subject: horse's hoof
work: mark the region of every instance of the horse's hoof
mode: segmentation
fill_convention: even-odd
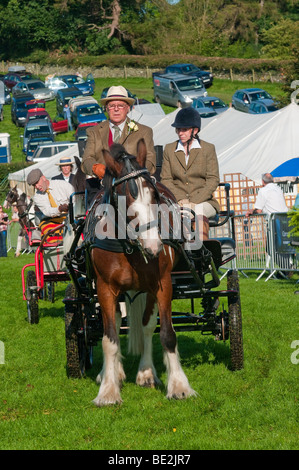
[[[120,404],[122,403],[122,399],[119,397],[118,399],[106,398],[102,398],[96,397],[93,401],[93,402],[97,407],[101,407],[115,405]]]

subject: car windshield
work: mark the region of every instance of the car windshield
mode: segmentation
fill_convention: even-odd
[[[41,88],[45,88],[45,84],[44,86],[43,82],[35,82],[28,84],[29,91],[30,90],[32,90]]]
[[[226,105],[223,101],[219,99],[214,99],[216,100],[208,100],[204,101],[204,105],[210,107],[215,108],[217,109],[226,107]]]
[[[184,73],[197,72],[199,71],[198,67],[197,67],[193,65],[187,65],[182,67],[182,72]]]
[[[85,83],[83,79],[84,78],[78,77],[80,76],[77,76],[73,77],[68,77],[64,79],[67,83],[73,85]]]
[[[87,116],[101,114],[102,112],[101,108],[97,106],[93,105],[89,106],[87,106],[83,108],[79,109],[79,114],[82,116]]]
[[[194,100],[193,104],[194,102],[193,106],[197,108],[203,108],[205,106],[201,100]]]
[[[29,127],[31,128],[26,128],[24,135],[26,137],[35,133],[49,133],[49,127],[45,125],[46,126],[39,125],[41,126]]]
[[[261,91],[252,93],[249,94],[252,101],[257,101],[263,99],[272,99],[271,95],[268,92],[264,91]]]
[[[195,89],[202,89],[203,87],[203,85],[201,81],[197,78],[192,78],[194,79],[189,79],[181,80],[177,82],[176,83],[180,91],[187,91]]]

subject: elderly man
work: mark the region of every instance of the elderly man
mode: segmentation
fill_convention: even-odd
[[[127,152],[133,155],[137,154],[137,143],[142,137],[145,142],[147,150],[146,167],[152,175],[155,171],[156,165],[156,156],[154,148],[152,129],[147,126],[131,121],[127,116],[135,100],[129,97],[125,88],[121,86],[111,86],[107,93],[107,97],[101,100],[101,104],[105,106],[108,116],[108,120],[100,122],[97,126],[93,126],[87,130],[87,140],[81,167],[83,172],[87,175],[92,176],[96,176],[101,179],[104,173],[105,163],[103,156],[103,149],[109,150],[109,147],[114,143],[118,143],[124,146]],[[86,184],[92,186],[92,182],[88,179]]]
[[[255,202],[255,208],[247,211],[246,214],[247,217],[252,214],[263,213],[269,215],[272,213],[287,212],[288,210],[284,197],[283,193],[280,187],[274,184],[272,175],[270,173],[262,174],[262,187],[259,191],[258,195]]]
[[[73,186],[68,182],[60,180],[48,180],[43,174],[40,169],[34,169],[27,175],[27,183],[35,187],[36,191],[33,199],[34,203],[42,213],[44,217],[60,217],[65,215],[68,211],[69,198],[74,191]]]

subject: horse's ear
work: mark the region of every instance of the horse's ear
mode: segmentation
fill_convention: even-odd
[[[110,171],[113,176],[117,176],[120,174],[122,166],[116,161],[115,160],[109,151],[104,149],[103,152],[103,154],[106,166]]]
[[[147,152],[145,142],[143,138],[139,140],[137,146],[137,154],[136,159],[139,165],[143,168],[145,167],[146,162],[146,158]]]

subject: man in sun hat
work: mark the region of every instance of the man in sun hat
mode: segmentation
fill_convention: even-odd
[[[59,162],[55,164],[60,167],[61,173],[51,178],[51,180],[64,180],[73,185],[75,176],[72,172],[75,161],[73,157],[61,157],[59,161]]]
[[[146,167],[152,175],[155,171],[156,165],[156,156],[154,148],[152,129],[147,126],[131,121],[127,116],[131,107],[134,103],[135,99],[129,97],[126,89],[121,86],[113,86],[108,89],[107,96],[101,100],[101,104],[105,107],[108,117],[108,121],[103,121],[87,130],[87,140],[81,167],[83,172],[87,175],[92,176],[96,176],[101,179],[103,177],[105,169],[105,164],[103,156],[103,149],[109,150],[109,147],[114,143],[118,143],[123,145],[128,153],[135,155],[137,154],[137,143],[142,137],[145,142],[147,150]],[[87,185],[93,186],[98,186],[99,181],[93,182],[87,178]]]

